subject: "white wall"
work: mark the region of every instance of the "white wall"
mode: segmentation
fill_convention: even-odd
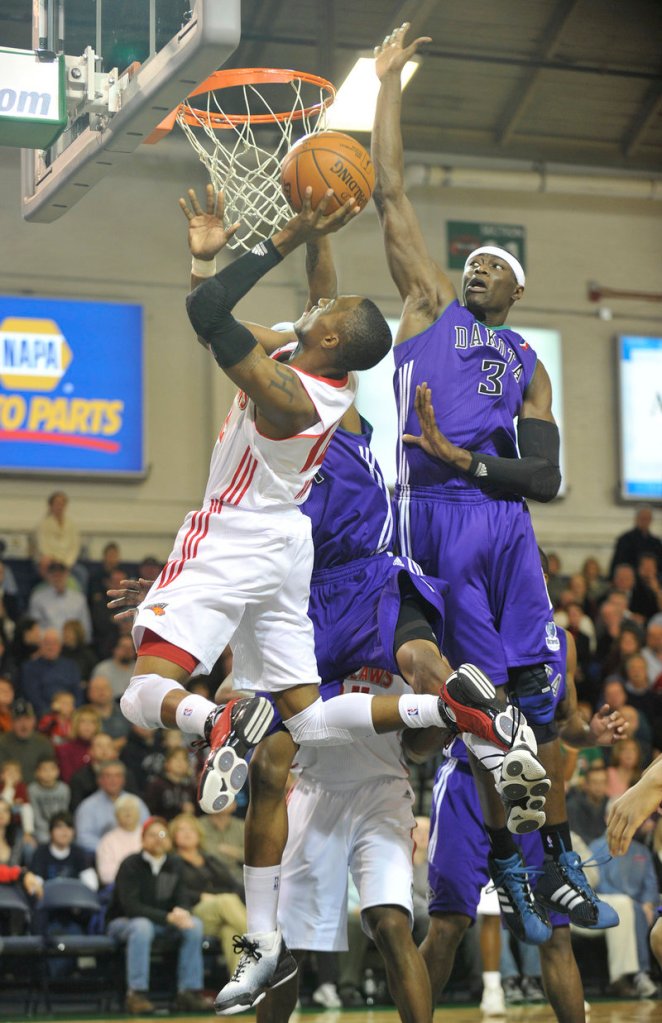
[[[183,307],[189,274],[184,221],[175,201],[189,184],[203,186],[204,174],[194,158],[183,158],[182,147],[154,148],[133,158],[122,173],[103,182],[61,220],[51,225],[25,224],[19,214],[18,153],[0,149],[0,231],[5,242],[0,271],[1,292],[107,298],[143,303],[145,311],[146,351],[146,441],[150,475],[140,483],[64,481],[71,500],[71,513],[83,528],[94,556],[108,538],[119,538],[126,558],[150,552],[164,557],[185,511],[198,505],[204,488],[209,452],[232,392],[219,371],[191,337]],[[446,219],[485,220],[526,225],[528,285],[516,321],[560,330],[563,336],[568,495],[563,501],[533,510],[539,538],[548,548],[560,551],[567,568],[574,568],[588,552],[606,559],[615,535],[631,525],[633,509],[617,505],[616,396],[613,338],[617,332],[660,333],[659,305],[613,300],[614,320],[600,321],[585,294],[588,279],[612,287],[659,292],[662,260],[662,205],[658,202],[497,192],[420,188],[411,193],[431,250],[443,264]],[[376,215],[371,207],[334,240],[342,288],[367,294],[379,302],[386,314],[398,315],[399,301],[388,277]],[[303,260],[297,253],[283,264],[239,307],[245,316],[265,322],[294,317],[304,301]],[[0,534],[19,540],[42,515],[45,495],[54,487],[53,481],[0,477]]]

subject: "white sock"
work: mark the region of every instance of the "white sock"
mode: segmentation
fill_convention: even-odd
[[[244,876],[245,896],[247,915],[247,934],[262,934],[277,931],[277,914],[281,872],[281,865],[260,868],[244,865],[243,872]]]
[[[482,974],[483,985],[486,990],[501,989],[501,975],[499,971],[484,971]]]
[[[398,709],[405,726],[409,728],[424,728],[432,726],[443,727],[444,723],[439,711],[439,698],[432,695],[405,694],[399,698]]]
[[[179,704],[176,710],[176,725],[183,732],[197,734],[204,737],[204,728],[206,720],[210,713],[217,709],[217,705],[198,694],[188,694]]]

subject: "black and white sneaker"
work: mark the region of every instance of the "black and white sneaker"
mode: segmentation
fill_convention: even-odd
[[[216,813],[231,805],[246,781],[248,770],[245,757],[266,735],[274,719],[274,706],[265,696],[231,700],[224,706],[218,708],[210,714],[205,725],[205,738],[210,747],[210,751],[203,766],[198,783],[198,803],[205,813]]]
[[[234,951],[241,954],[236,968],[231,978],[218,994],[214,1002],[214,1008],[217,1015],[230,1015],[242,1012],[261,1002],[268,989],[278,987],[297,974],[297,963],[285,944],[280,929],[276,931],[260,934],[235,935],[234,940]]]
[[[503,757],[500,773],[500,778],[496,780],[496,788],[505,804],[507,828],[514,834],[524,834],[537,830],[544,825],[546,817],[544,811],[546,796],[551,784],[544,767],[537,758],[531,744],[525,740],[530,729],[526,727],[520,727],[517,744]]]

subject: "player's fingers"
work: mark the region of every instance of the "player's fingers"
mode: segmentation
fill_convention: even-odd
[[[234,235],[241,225],[241,221],[237,221],[232,225],[228,227],[225,231],[226,237],[229,238]]]
[[[307,186],[304,191],[302,202],[302,206],[301,213],[305,215],[310,213],[312,209],[312,186]]]
[[[193,218],[193,214],[188,207],[186,200],[182,196],[178,200],[178,204],[184,214],[189,221]]]
[[[195,215],[202,215],[202,210],[195,190],[191,188],[187,192],[193,210]]]
[[[132,608],[124,611],[118,612],[114,614],[114,620],[117,621],[128,619],[133,619],[136,615],[136,609]]]
[[[206,212],[210,215],[215,215],[217,208],[218,196],[212,184],[208,183],[205,190],[206,204]]]
[[[423,440],[423,436],[418,436],[407,434],[402,434],[402,441],[406,444],[411,444],[421,446]]]

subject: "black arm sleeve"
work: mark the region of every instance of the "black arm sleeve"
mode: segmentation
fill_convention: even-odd
[[[270,240],[259,244],[215,275],[202,283],[187,296],[186,304],[188,316],[197,335],[208,343],[218,364],[225,369],[241,361],[258,343],[251,332],[233,317],[231,312],[235,305],[254,285],[262,277],[283,258]]]
[[[517,431],[521,458],[503,458],[472,452],[472,460],[468,473],[477,479],[480,485],[499,488],[546,504],[557,495],[561,481],[559,462],[560,441],[558,427],[553,423],[536,419],[526,418],[518,421]]]

